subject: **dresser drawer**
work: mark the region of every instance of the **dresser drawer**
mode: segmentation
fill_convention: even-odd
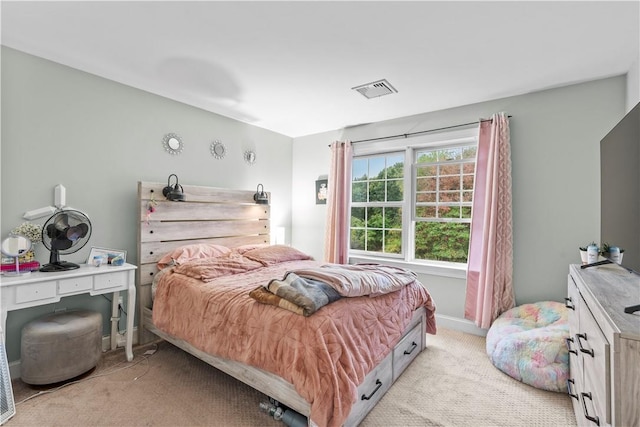
[[[609,355],[610,349],[609,344],[596,322],[588,308],[584,307],[580,312],[580,333],[574,337],[580,353],[583,367],[583,389],[581,396],[585,416],[598,417],[600,424],[611,423],[610,390],[610,364]]]
[[[47,282],[37,283],[16,287],[16,295],[15,302],[19,304],[48,299],[56,297],[56,281],[49,281]]]
[[[579,313],[586,308],[583,301],[576,284],[570,275],[568,278],[568,294],[566,299],[565,297],[565,306],[567,307],[569,327],[571,335],[573,335],[579,331]]]
[[[353,406],[349,417],[344,424],[346,426],[351,426],[359,424],[372,407],[376,405],[381,398],[392,385],[392,361],[393,355],[389,354],[377,367],[366,376],[363,382],[357,389],[357,401]]]
[[[417,357],[423,347],[423,341],[425,338],[422,333],[422,328],[420,324],[418,324],[396,345],[393,351],[393,381],[395,381],[412,361]]]
[[[105,274],[99,274],[94,277],[94,289],[99,290],[120,287],[121,289],[125,289],[128,282],[127,277],[128,272],[124,271],[120,271],[122,272],[117,272]]]
[[[87,291],[92,289],[93,282],[91,276],[87,276],[83,277],[80,277],[62,280],[58,281],[58,292],[61,294],[66,294],[70,293]]]

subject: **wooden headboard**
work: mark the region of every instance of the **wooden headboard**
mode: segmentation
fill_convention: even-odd
[[[245,244],[270,243],[270,205],[256,205],[253,196],[256,191],[242,190],[233,190],[202,186],[182,185],[186,198],[184,202],[167,201],[162,191],[167,184],[154,182],[138,182],[138,231],[137,247],[138,251],[137,294],[140,310],[138,319],[142,319],[142,308],[151,308],[151,285],[154,275],[157,271],[156,263],[166,253],[180,246],[191,243],[213,243],[233,247]],[[148,207],[154,202],[155,211],[148,216]],[[144,342],[141,333],[140,342]]]

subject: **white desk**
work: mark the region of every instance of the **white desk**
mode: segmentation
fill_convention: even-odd
[[[80,268],[61,272],[35,272],[22,276],[0,276],[0,296],[1,320],[0,329],[6,331],[6,322],[8,311],[21,309],[58,302],[63,297],[87,293],[94,296],[113,292],[111,326],[111,350],[115,349],[117,345],[119,311],[118,307],[119,291],[128,290],[126,338],[126,357],[129,362],[133,359],[133,326],[136,304],[135,272],[136,266],[129,264],[121,266],[111,266],[103,265],[99,267],[81,264]]]

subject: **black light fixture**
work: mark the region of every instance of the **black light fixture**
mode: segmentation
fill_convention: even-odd
[[[168,178],[168,182],[167,186],[163,190],[163,194],[168,200],[173,201],[185,201],[186,199],[183,188],[178,182],[178,178],[176,174],[171,174]],[[170,183],[171,177],[175,177],[176,181],[175,185],[172,187]]]
[[[264,188],[262,184],[258,184],[256,193],[254,194],[253,198],[256,204],[264,204],[268,205],[269,201],[267,193],[264,192]]]

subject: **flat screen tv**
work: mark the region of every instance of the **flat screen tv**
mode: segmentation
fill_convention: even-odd
[[[601,185],[601,243],[606,243],[624,249],[621,265],[626,268],[640,275],[640,104],[638,104],[601,140],[600,147]]]

